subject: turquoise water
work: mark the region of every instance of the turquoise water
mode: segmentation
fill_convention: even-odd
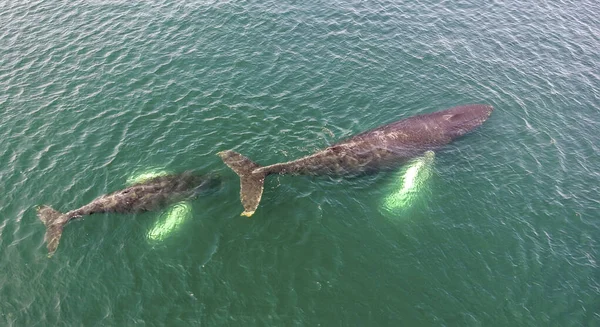
[[[58,1],[0,1],[0,316],[1,326],[151,325],[254,326],[600,326],[600,109],[600,42],[599,5],[593,0],[540,2],[378,1],[216,1],[212,2]],[[434,165],[420,195],[401,216],[388,215],[379,208],[393,173],[354,178],[272,176],[267,180],[261,205],[251,220],[240,216],[239,179],[215,156],[219,150],[234,149],[264,165],[294,159],[362,131],[406,117],[469,103],[490,103],[496,110],[481,128],[436,153]],[[175,171],[191,169],[221,174],[223,187],[191,202],[192,219],[163,242],[154,245],[145,237],[162,213],[92,216],[68,224],[56,254],[48,259],[43,239],[44,227],[35,214],[35,205],[48,204],[63,212],[79,207],[101,195],[125,187],[128,178],[149,169]]]

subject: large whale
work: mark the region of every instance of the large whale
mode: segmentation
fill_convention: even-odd
[[[345,175],[377,170],[397,166],[429,150],[434,150],[471,131],[482,124],[492,113],[493,107],[488,105],[475,104],[459,106],[436,112],[416,116],[401,120],[364,132],[305,157],[292,161],[265,166],[261,166],[240,154],[230,150],[217,153],[226,165],[240,176],[240,197],[244,210],[242,215],[250,217],[258,207],[263,191],[265,177],[271,174]]]
[[[61,213],[46,205],[37,207],[37,215],[46,227],[45,239],[50,257],[54,253],[59,243],[64,226],[71,220],[77,218],[98,213],[134,213],[158,210],[172,204],[192,197],[204,190],[215,186],[218,180],[215,176],[202,176],[189,171],[184,173],[156,177],[133,185],[124,189],[98,197],[88,204],[66,213]]]

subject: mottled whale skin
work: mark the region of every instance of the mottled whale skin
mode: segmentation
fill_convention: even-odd
[[[388,124],[362,133],[305,157],[292,161],[265,166],[261,166],[240,154],[230,150],[223,151],[218,153],[224,163],[239,175],[241,187],[240,196],[244,211],[242,215],[249,217],[254,213],[260,201],[266,176],[271,174],[344,175],[395,167],[429,150],[434,150],[471,131],[486,121],[493,111],[493,106],[478,104],[459,106],[432,113],[415,116]]]
[[[161,209],[173,203],[181,201],[194,196],[203,190],[214,187],[219,181],[215,176],[202,176],[189,171],[181,174],[160,176],[136,184],[118,191],[98,197],[91,202],[77,209],[64,213],[59,212],[48,206],[44,205],[37,208],[37,215],[47,228],[45,238],[50,256],[55,252],[60,240],[64,227],[70,220],[98,213],[136,213]]]

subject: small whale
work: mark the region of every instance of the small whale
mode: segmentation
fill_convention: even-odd
[[[160,176],[146,180],[121,190],[98,197],[88,204],[66,213],[61,213],[46,205],[37,207],[37,215],[46,227],[45,240],[50,257],[55,252],[60,240],[64,227],[70,220],[98,213],[135,213],[159,210],[171,204],[193,197],[203,190],[212,188],[219,182],[215,176],[201,176],[188,171],[181,174],[168,175]]]
[[[292,161],[265,166],[261,166],[242,155],[230,150],[222,151],[218,154],[226,165],[240,176],[240,197],[244,210],[241,215],[250,217],[258,207],[263,191],[265,177],[271,174],[318,175],[348,175],[395,167],[427,151],[434,150],[471,131],[486,121],[493,111],[493,106],[477,104],[459,106],[432,113],[415,116],[388,124],[359,134],[308,156]]]

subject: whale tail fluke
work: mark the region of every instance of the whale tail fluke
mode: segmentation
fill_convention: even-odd
[[[37,208],[37,214],[40,219],[46,227],[45,241],[47,244],[48,252],[48,256],[51,257],[55,252],[60,240],[64,226],[68,221],[67,215],[62,213],[55,210],[49,206],[44,205]]]
[[[226,165],[239,175],[240,179],[240,199],[245,210],[241,215],[249,217],[254,213],[261,199],[264,186],[264,181],[266,176],[266,172],[255,171],[261,166],[246,157],[236,152],[229,150],[217,153]]]

